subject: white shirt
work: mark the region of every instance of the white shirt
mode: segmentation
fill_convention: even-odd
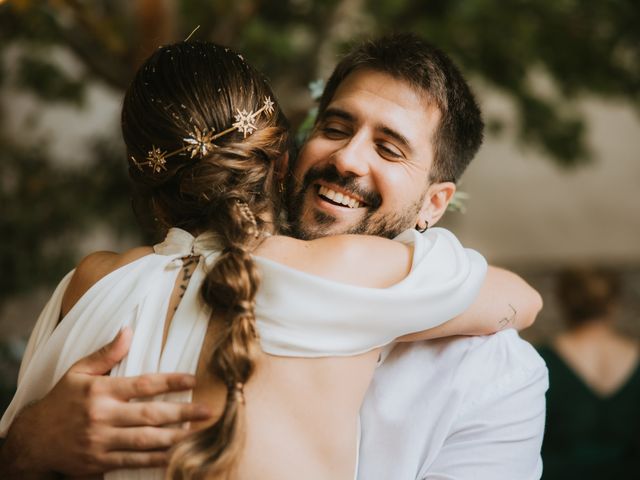
[[[358,478],[364,480],[523,480],[539,479],[542,472],[540,452],[545,422],[545,392],[548,387],[548,375],[545,363],[528,343],[520,339],[516,331],[509,329],[491,336],[481,337],[458,337],[396,346],[379,368],[367,393],[361,412],[362,432]]]

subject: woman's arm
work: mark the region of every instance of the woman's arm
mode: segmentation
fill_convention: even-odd
[[[105,276],[117,269],[140,258],[153,252],[152,248],[144,246],[134,248],[122,254],[106,251],[94,252],[83,259],[77,266],[63,297],[61,309],[61,318],[64,317],[80,298],[96,283]]]
[[[489,266],[483,285],[474,303],[464,313],[441,325],[424,331],[410,334],[400,337],[398,341],[405,342],[425,340],[457,335],[485,335],[495,333],[506,328],[514,328],[521,330],[532,325],[543,304],[540,294],[515,273],[496,267]]]
[[[296,269],[341,283],[372,288],[386,288],[398,283],[411,273],[413,249],[404,243],[377,237],[357,235],[339,235],[308,241],[302,241],[287,237],[273,237],[266,240],[256,253]],[[522,329],[531,325],[542,306],[541,296],[519,276],[506,270],[490,266],[476,299],[464,313],[435,327],[400,337],[397,341],[416,341],[458,335],[482,335],[491,334],[506,328]],[[429,263],[423,263],[417,268],[430,269]],[[425,305],[425,321],[429,315],[429,307]],[[459,244],[450,248],[463,249]],[[430,280],[432,289],[434,274]]]
[[[413,255],[413,249],[410,245],[380,237],[360,235],[335,235],[307,241],[299,240],[290,237],[276,236],[267,238],[257,250],[257,254],[283,264],[291,268],[343,284],[372,288],[387,288],[403,280],[411,271]]]

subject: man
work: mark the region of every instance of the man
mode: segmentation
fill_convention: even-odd
[[[438,221],[455,191],[455,183],[480,147],[483,127],[479,112],[469,88],[452,62],[441,52],[410,35],[398,35],[361,46],[340,62],[334,71],[321,98],[316,128],[294,164],[288,206],[297,235],[304,238],[346,232],[393,236],[414,225],[419,231]],[[544,395],[547,385],[546,367],[535,352],[512,330],[491,336],[454,339],[398,346],[377,371],[362,408],[362,440],[359,477],[363,479],[531,479],[541,477],[540,447],[544,423]],[[511,312],[505,312],[505,317],[496,321],[508,321]]]
[[[316,127],[291,168],[288,205],[294,233],[303,238],[346,232],[393,236],[407,228],[425,229],[439,220],[453,195],[456,181],[480,147],[483,125],[472,94],[456,68],[445,55],[412,35],[398,35],[362,45],[338,64],[322,97]],[[378,369],[362,409],[362,436],[359,477],[365,479],[433,479],[440,478],[527,479],[540,477],[539,451],[543,428],[546,369],[532,349],[511,330],[489,337],[446,339],[435,342],[404,345],[393,350]],[[94,473],[124,466],[149,466],[163,463],[165,449],[185,435],[179,428],[157,428],[163,425],[203,418],[208,413],[195,405],[174,405],[160,402],[128,403],[129,399],[192,387],[193,378],[182,375],[148,375],[131,379],[101,377],[127,353],[129,332],[124,333],[102,351],[78,362],[46,397],[28,408],[16,419],[1,450],[7,473],[19,478],[27,472],[61,471],[72,474]],[[524,312],[509,311],[495,321],[502,325],[511,323]],[[536,297],[533,315],[539,310]]]

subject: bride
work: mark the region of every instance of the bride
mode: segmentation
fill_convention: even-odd
[[[281,208],[289,146],[288,124],[263,76],[231,50],[206,42],[188,42],[159,48],[141,67],[126,94],[121,117],[132,183],[157,226],[166,232],[165,241],[153,247],[138,247],[122,254],[99,252],[86,257],[60,284],[39,321],[22,367],[17,394],[1,421],[4,432],[20,408],[47,393],[73,363],[112,338],[125,325],[135,332],[129,354],[110,374],[128,376],[151,372],[182,371],[196,373],[197,385],[193,392],[166,395],[170,400],[208,403],[216,414],[211,422],[187,425],[194,433],[175,448],[167,472],[156,469],[110,472],[108,478],[223,478],[275,480],[353,479],[357,471],[360,406],[384,347],[395,341],[426,339],[445,335],[493,333],[498,323],[484,324],[474,312],[463,313],[476,297],[487,266],[479,253],[463,249],[452,234],[440,228],[421,233],[411,230],[393,240],[357,235],[339,235],[304,242],[284,235]],[[531,294],[525,285],[518,285],[514,296],[521,299]],[[39,331],[58,323],[50,337],[43,339]],[[502,312],[494,299],[487,299],[484,308]],[[441,277],[436,289],[427,277],[435,273]]]

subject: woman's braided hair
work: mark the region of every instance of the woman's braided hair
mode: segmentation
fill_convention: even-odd
[[[122,130],[130,162],[129,171],[139,198],[143,199],[161,228],[179,227],[196,234],[205,231],[215,232],[223,248],[207,275],[201,290],[202,299],[212,308],[212,320],[220,325],[219,337],[209,362],[210,371],[227,386],[227,395],[223,413],[212,426],[193,435],[176,447],[172,455],[168,472],[170,478],[222,478],[230,474],[239,457],[245,432],[243,387],[252,375],[259,346],[256,328],[254,304],[260,277],[250,253],[264,233],[273,230],[272,222],[279,216],[280,202],[276,189],[277,161],[286,153],[288,146],[288,125],[277,104],[270,115],[257,115],[254,119],[255,131],[248,132],[236,129],[216,139],[212,144],[193,155],[184,148],[186,139],[194,137],[193,132],[222,132],[230,127],[241,112],[256,112],[266,98],[275,98],[264,77],[232,50],[206,42],[184,42],[159,48],[140,68],[125,96],[122,115]],[[185,150],[179,154],[161,156],[162,163],[142,162],[154,152],[173,152]]]

